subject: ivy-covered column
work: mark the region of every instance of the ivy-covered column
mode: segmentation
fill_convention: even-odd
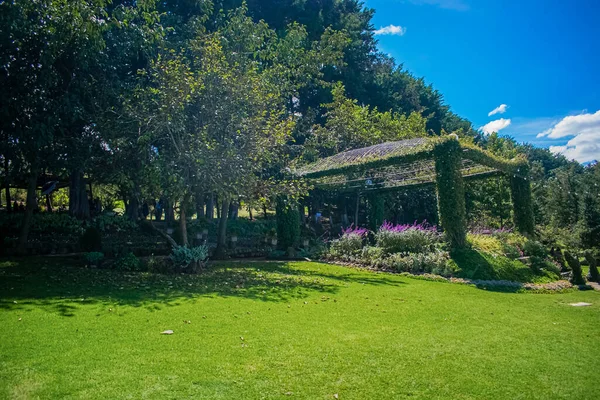
[[[520,233],[527,235],[533,235],[535,227],[534,219],[530,181],[526,178],[520,177],[523,176],[527,176],[529,171],[528,165],[524,163],[518,167],[519,176],[514,174],[510,177],[511,197],[513,205],[513,216],[515,225]]]
[[[297,202],[284,196],[279,196],[277,199],[276,211],[277,227],[277,233],[279,248],[288,252],[291,257],[300,238],[300,216]]]
[[[453,248],[462,248],[466,247],[466,217],[464,183],[461,173],[461,149],[459,141],[451,138],[437,145],[434,150],[438,204],[439,219],[449,242]]]
[[[371,194],[368,198],[368,220],[369,228],[373,231],[377,231],[380,226],[382,225],[384,217],[385,205],[384,197],[380,194]]]

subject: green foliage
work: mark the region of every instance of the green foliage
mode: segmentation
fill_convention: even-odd
[[[102,251],[102,237],[100,231],[96,228],[92,226],[87,228],[83,234],[80,239],[80,246],[83,251],[90,252],[98,252]]]
[[[121,271],[138,271],[142,269],[143,265],[139,259],[131,252],[129,252],[115,261],[114,268]]]
[[[439,219],[452,248],[464,248],[466,245],[466,215],[464,185],[461,173],[462,159],[462,153],[460,143],[456,140],[449,139],[436,145],[434,151],[435,161],[436,179],[438,194],[438,201]]]
[[[205,245],[190,248],[182,246],[178,246],[172,249],[172,253],[170,257],[173,263],[184,270],[191,267],[193,268],[198,265],[203,264],[208,258],[208,249]]]
[[[63,213],[40,213],[33,215],[30,228],[32,233],[46,234],[55,234],[78,235],[84,233],[83,223],[75,218]],[[5,214],[0,214],[0,228],[9,233],[15,234],[19,232],[23,219],[23,214]]]
[[[375,231],[383,224],[385,216],[385,200],[383,196],[379,195],[371,195],[368,200],[368,218],[369,228],[373,231]]]
[[[331,242],[329,251],[329,255],[334,258],[339,257],[346,257],[355,256],[359,254],[363,246],[364,241],[363,236],[355,234],[343,234],[340,238],[336,239]]]
[[[286,250],[291,247],[296,247],[300,238],[300,218],[298,208],[298,204],[292,201],[287,200],[283,198],[279,198],[277,202],[276,216],[277,220],[277,231],[278,245],[281,249]]]
[[[326,126],[314,125],[314,132],[305,145],[306,151],[305,158],[311,162],[317,154],[322,157],[330,156],[349,149],[355,149],[389,141],[394,141],[411,138],[426,136],[425,125],[426,119],[416,113],[412,113],[408,116],[389,112],[379,112],[376,107],[372,109],[367,106],[359,106],[357,100],[346,98],[344,86],[340,83],[336,83],[332,90],[333,102],[324,105],[326,109]]]
[[[527,235],[533,235],[535,227],[533,213],[530,181],[527,179],[515,175],[510,178],[512,200],[513,202],[513,217],[515,225],[520,232]],[[527,166],[521,166],[522,173],[526,173],[527,169]]]
[[[448,252],[436,251],[428,253],[420,253],[402,254],[398,253],[390,255],[387,259],[384,259],[383,263],[390,266],[394,270],[398,272],[408,272],[413,274],[430,273],[443,276],[450,276],[454,273],[453,266],[449,261],[450,259]]]
[[[470,249],[455,250],[451,253],[452,261],[457,272],[456,276],[469,279],[492,280],[503,280],[519,282],[550,282],[558,279],[558,276],[551,271],[542,270],[535,271],[519,261],[511,260],[507,257],[486,253],[482,251]]]
[[[537,241],[533,240],[529,240],[524,243],[523,247],[523,251],[526,256],[536,257],[544,259],[548,256],[548,251],[544,245]]]
[[[128,219],[122,216],[114,215],[101,215],[93,218],[92,224],[100,231],[104,233],[113,233],[127,231],[133,231],[137,230],[138,226],[135,222]]]
[[[104,254],[101,252],[89,252],[84,255],[84,256],[86,263],[86,265],[90,265],[97,266],[102,262],[104,258]]]
[[[402,253],[424,253],[434,251],[435,247],[439,245],[441,241],[441,236],[436,232],[432,230],[425,230],[409,228],[401,232],[397,232],[383,229],[380,229],[375,235],[375,239],[377,247],[381,248],[385,254]]]

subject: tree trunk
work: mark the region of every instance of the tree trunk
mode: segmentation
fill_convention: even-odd
[[[359,225],[359,217],[360,199],[360,193],[357,193],[356,197],[355,212],[354,220],[354,224],[357,228]]]
[[[25,253],[32,218],[34,210],[36,207],[36,194],[38,174],[39,172],[34,163],[31,168],[30,175],[28,181],[26,204],[26,209],[21,228],[18,245],[18,253]]]
[[[216,215],[217,219],[220,219],[221,217],[221,208],[218,201],[218,197],[215,201]]]
[[[196,189],[195,197],[196,211],[196,219],[200,219],[205,217],[204,204],[205,206],[205,197],[202,192],[198,189]]]
[[[214,217],[214,194],[210,193],[207,198],[206,205],[206,210],[205,215],[207,220],[212,220]]]
[[[268,219],[267,206],[265,205],[263,205],[263,211],[265,220],[266,219]]]
[[[226,241],[227,219],[227,211],[229,207],[229,199],[223,198],[221,206],[221,215],[219,221],[217,236],[217,247],[215,251],[215,259],[224,259],[226,256]]]
[[[168,225],[171,225],[174,221],[174,212],[173,205],[170,200],[167,199],[165,202],[165,220]]]
[[[248,206],[248,210],[249,216],[250,221],[253,221],[253,216],[252,207],[250,206]]]
[[[4,165],[6,181],[5,182],[5,190],[7,206],[6,207],[7,212],[10,213],[12,210],[12,205],[10,192],[9,171],[9,163],[8,158],[5,157],[5,165]]]
[[[51,203],[50,194],[46,194],[46,203],[47,211],[50,213],[52,213],[52,207]]]
[[[182,246],[189,247],[189,243],[188,238],[187,231],[186,210],[188,206],[189,200],[189,195],[185,195],[180,204],[180,214],[179,218],[181,235],[182,239]]]
[[[84,179],[83,171],[78,169],[73,171],[72,172],[70,181],[69,196],[69,214],[79,219],[88,219],[90,215],[89,204]]]

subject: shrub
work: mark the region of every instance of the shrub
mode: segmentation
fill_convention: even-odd
[[[155,273],[167,273],[171,271],[172,264],[169,257],[156,257],[153,255],[147,259],[146,263],[146,267],[148,272]]]
[[[368,230],[361,228],[351,226],[343,231],[342,236],[338,239],[331,241],[330,255],[334,257],[341,257],[354,256],[358,254],[362,248],[364,238],[367,234]]]
[[[117,260],[114,265],[116,269],[126,271],[136,271],[141,270],[142,265],[140,261],[132,252],[128,252],[127,254]]]
[[[88,266],[99,266],[104,258],[104,254],[101,252],[87,252],[84,257],[86,262],[87,267]]]
[[[414,274],[425,273],[433,273],[439,275],[451,275],[453,271],[451,266],[448,262],[450,258],[447,252],[436,251],[426,254],[420,253],[404,255],[400,253],[396,253],[389,256],[386,262],[391,268],[399,272],[409,272]]]
[[[88,252],[98,252],[102,250],[102,239],[100,231],[94,227],[88,227],[80,239],[80,245],[82,250]]]
[[[595,257],[594,256],[593,252],[589,250],[585,252],[585,257],[588,262],[589,266],[589,268],[590,280],[596,282],[600,283],[600,274],[597,267],[597,262]]]
[[[203,245],[201,246],[193,247],[191,248],[183,246],[174,247],[170,258],[177,267],[185,270],[188,269],[192,272],[197,268],[201,268],[208,257],[208,250],[207,246]]]
[[[383,248],[370,246],[365,246],[362,250],[361,258],[364,263],[375,266],[379,266],[384,258],[384,253]]]
[[[394,225],[386,221],[380,228],[375,237],[377,246],[383,249],[384,253],[388,254],[399,253],[420,253],[434,250],[436,244],[441,243],[441,238],[435,227],[429,226],[424,222],[420,224],[415,223],[411,225]]]
[[[114,232],[129,231],[136,230],[138,226],[136,223],[123,216],[113,215],[99,215],[93,219],[92,223],[99,231],[104,232]]]
[[[523,248],[525,255],[542,259],[544,259],[548,256],[548,252],[544,245],[537,241],[533,240],[529,240],[524,243]]]

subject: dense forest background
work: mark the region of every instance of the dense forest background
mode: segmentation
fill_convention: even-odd
[[[213,207],[221,210],[220,232],[225,235],[227,210],[245,207],[267,210],[276,208],[274,199],[280,194],[300,198],[309,193],[306,184],[285,173],[296,166],[337,152],[387,141],[454,133],[508,159],[522,154],[531,162],[535,217],[539,233],[548,241],[556,241],[571,246],[597,246],[600,241],[600,167],[595,163],[584,166],[548,151],[495,134],[483,135],[469,121],[453,113],[435,87],[404,69],[401,63],[378,51],[371,20],[375,11],[356,0],[163,0],[114,1],[94,0],[17,0],[0,4],[0,122],[3,199],[9,212],[16,196],[28,193],[21,242],[26,243],[29,220],[38,203],[34,191],[40,181],[54,179],[69,182],[68,210],[76,218],[89,218],[90,212],[86,182],[93,182],[104,206],[123,202],[126,216],[136,220],[143,200],[164,198],[167,219],[174,219],[174,210],[182,217],[213,218]],[[512,221],[508,183],[501,177],[467,185],[467,209],[472,228],[511,228]],[[436,197],[433,188],[387,194],[386,218],[396,221],[436,220]]]

